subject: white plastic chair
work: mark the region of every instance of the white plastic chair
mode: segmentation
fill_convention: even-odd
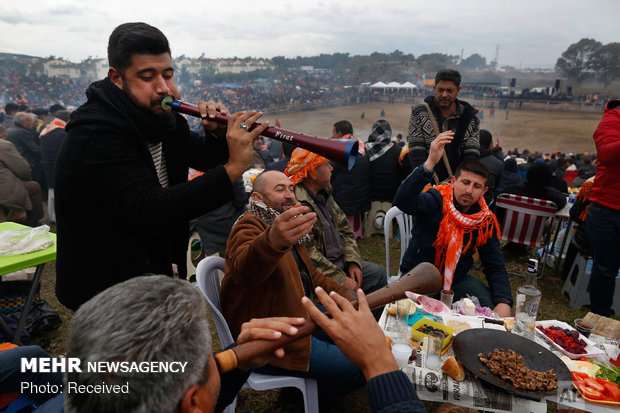
[[[225,260],[221,257],[209,256],[200,261],[197,267],[197,283],[210,308],[222,348],[229,346],[234,342],[228,325],[221,311],[221,305],[219,296],[220,282],[218,270],[224,271],[224,264]],[[319,412],[317,383],[315,379],[290,376],[284,376],[268,375],[252,372],[243,387],[259,391],[287,387],[295,387],[301,390],[304,400],[305,413]],[[226,413],[235,413],[236,398],[224,411]]]
[[[390,265],[390,257],[389,253],[390,247],[390,235],[392,220],[396,218],[400,234],[400,244],[401,250],[400,257],[401,261],[411,238],[412,221],[412,216],[403,213],[400,209],[393,205],[386,214],[384,222],[384,232],[386,256],[386,269],[388,277],[388,283],[391,283],[397,280],[402,275],[399,269],[397,275],[391,276],[389,271]]]

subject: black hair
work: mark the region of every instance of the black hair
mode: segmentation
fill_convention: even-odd
[[[528,186],[541,187],[549,186],[551,181],[552,171],[550,166],[543,162],[536,162],[528,169],[526,175]]]
[[[135,22],[122,24],[116,27],[109,38],[108,49],[108,56],[109,66],[115,68],[123,77],[126,68],[132,65],[132,56],[136,54],[144,54],[157,55],[165,53],[171,54],[168,41],[164,34],[158,29],[145,23]]]
[[[473,173],[482,177],[485,179],[485,187],[488,182],[489,174],[488,168],[480,162],[475,160],[467,160],[460,163],[455,171],[454,175],[457,179],[461,175],[462,171],[467,171]]]
[[[13,114],[19,110],[19,105],[15,104],[17,103],[9,102],[4,107],[5,112],[8,116],[9,115]]]
[[[351,134],[353,133],[353,128],[351,122],[350,122],[346,120],[343,120],[336,122],[333,126],[336,132],[342,134],[342,135]]]
[[[491,145],[493,140],[492,135],[489,131],[485,129],[481,129],[479,132],[479,140],[480,148],[484,149],[488,149],[490,145]]]
[[[449,69],[443,69],[438,71],[435,77],[435,85],[441,81],[449,81],[454,83],[458,88],[460,85],[462,76],[457,70]]]

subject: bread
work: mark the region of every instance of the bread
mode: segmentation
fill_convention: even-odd
[[[464,368],[462,364],[456,360],[454,356],[450,356],[444,363],[440,369],[445,372],[449,375],[455,380],[460,382],[464,380],[465,376],[465,372]]]
[[[386,311],[389,315],[396,316],[397,308],[396,302],[391,304],[387,305],[385,308]],[[412,302],[411,306],[409,310],[409,315],[413,315],[416,311],[417,309],[413,302]]]
[[[505,329],[509,332],[511,332],[514,324],[514,318],[510,317],[508,318],[506,318],[503,320]]]

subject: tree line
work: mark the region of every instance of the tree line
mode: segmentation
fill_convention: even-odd
[[[604,45],[600,42],[589,38],[583,38],[577,42],[571,44],[556,62],[555,69],[558,73],[565,75],[569,81],[579,84],[587,80],[595,79],[603,83],[605,87],[609,86],[613,81],[620,78],[620,43],[614,42]]]

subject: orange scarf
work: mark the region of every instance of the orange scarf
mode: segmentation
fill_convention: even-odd
[[[470,248],[474,235],[476,239],[475,248],[486,243],[495,233],[499,239],[500,234],[499,225],[495,215],[489,210],[482,195],[478,202],[481,210],[475,214],[467,215],[461,213],[455,208],[453,200],[453,189],[451,183],[433,187],[442,195],[443,205],[442,211],[443,217],[439,227],[436,240],[433,244],[436,251],[435,265],[443,274],[443,289],[451,292],[455,269],[462,253]],[[464,234],[470,234],[467,244],[463,246]]]

